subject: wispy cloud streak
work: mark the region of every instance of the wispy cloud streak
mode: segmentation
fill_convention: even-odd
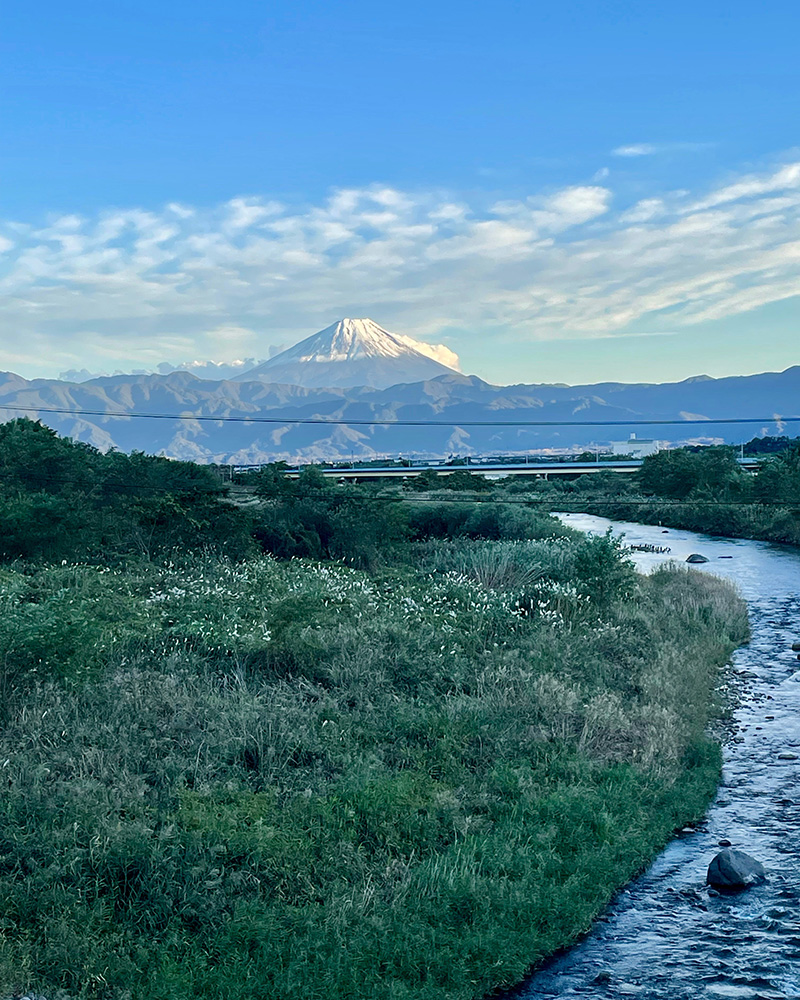
[[[612,155],[622,157],[637,157],[651,155],[656,153],[657,149],[654,145],[647,143],[639,143],[637,144],[623,145],[612,150]]]

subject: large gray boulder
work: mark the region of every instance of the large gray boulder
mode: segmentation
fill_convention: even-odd
[[[695,564],[706,563],[710,560],[701,554],[697,553],[692,553],[686,558],[685,562]]]
[[[716,855],[708,867],[707,884],[717,890],[730,892],[742,890],[752,885],[763,883],[766,879],[766,872],[762,864],[744,852],[730,848],[726,848]]]

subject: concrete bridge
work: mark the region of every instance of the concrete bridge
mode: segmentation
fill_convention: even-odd
[[[635,473],[642,465],[642,460],[610,460],[597,462],[537,462],[508,464],[472,461],[464,465],[448,465],[416,464],[407,466],[360,467],[356,464],[350,467],[324,468],[319,469],[323,476],[337,480],[361,480],[395,478],[413,478],[429,471],[441,476],[447,476],[460,471],[495,478],[503,476],[531,476],[547,479],[553,477],[592,474],[608,471],[623,474]],[[758,467],[757,459],[738,459],[742,468],[752,471]],[[302,467],[288,469],[285,474],[290,478],[298,478]]]

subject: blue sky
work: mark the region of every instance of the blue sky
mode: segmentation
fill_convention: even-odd
[[[667,380],[704,372],[724,376],[800,364],[800,111],[800,7],[795,3],[488,2],[375,4],[361,2],[91,3],[8,5],[0,28],[0,366],[33,376],[75,367],[109,370],[200,358],[263,357],[345,315],[369,315],[387,328],[451,347],[465,368],[495,381]]]

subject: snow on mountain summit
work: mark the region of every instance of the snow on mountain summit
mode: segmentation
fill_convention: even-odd
[[[329,361],[346,361],[369,357],[400,357],[414,348],[405,347],[390,333],[369,319],[355,319],[345,318],[306,339],[272,359],[273,362],[295,360],[302,362],[313,361],[320,364]]]
[[[457,374],[458,357],[442,345],[433,346],[420,343],[407,336],[392,334],[370,319],[344,318],[277,355],[266,362],[237,377],[237,381],[258,381],[299,385],[311,388],[369,386],[381,389],[396,384],[423,381],[445,374]],[[441,356],[451,363],[442,363]]]

